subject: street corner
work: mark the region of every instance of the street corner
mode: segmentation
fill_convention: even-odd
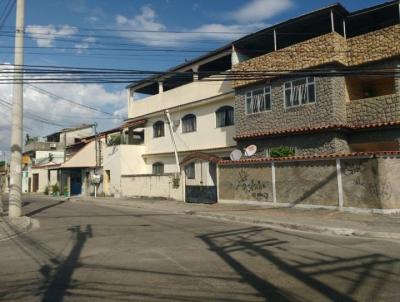
[[[8,240],[20,234],[35,230],[40,228],[40,224],[39,220],[25,216],[21,217],[14,218],[4,217],[0,217],[0,241]]]

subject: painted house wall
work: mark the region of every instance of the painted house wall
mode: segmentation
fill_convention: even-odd
[[[215,112],[222,106],[230,106],[234,107],[234,98],[232,96],[222,100],[185,109],[179,110],[174,110],[170,112],[171,120],[179,122],[179,126],[173,132],[178,151],[184,151],[204,149],[220,148],[237,145],[233,139],[235,132],[235,126],[231,126],[219,128],[216,127],[216,116]],[[146,154],[163,153],[174,152],[173,144],[171,140],[170,133],[164,114],[160,113],[158,116],[149,118],[145,128],[145,136]],[[182,133],[182,118],[187,114],[192,114],[196,115],[197,131],[189,133]],[[160,120],[165,122],[165,136],[154,138],[153,131],[153,124]]]
[[[184,200],[184,190],[183,179],[181,176],[179,188],[174,188],[173,183],[173,174],[166,174],[164,175],[142,175],[122,176],[121,181],[122,191],[124,197],[147,197],[180,200]]]
[[[146,170],[146,165],[141,155],[144,153],[145,147],[144,145],[120,145],[114,146],[106,147],[104,151],[104,158],[103,167],[104,171],[110,170],[110,180],[108,180],[108,184],[105,186],[108,186],[106,194],[112,195],[116,195],[116,196],[121,194],[121,175],[142,174],[148,173]]]
[[[137,100],[134,99],[134,93],[131,88],[128,98],[128,118],[134,118],[167,109],[179,106],[225,94],[233,91],[231,85],[231,81],[220,81],[221,77],[222,76],[218,75],[218,81],[209,81],[212,77],[201,80],[185,85],[151,96]]]

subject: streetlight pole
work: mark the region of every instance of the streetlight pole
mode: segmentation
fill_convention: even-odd
[[[10,173],[10,185],[9,208],[9,217],[13,218],[21,216],[22,212],[21,208],[22,204],[21,198],[22,192],[22,172],[21,165],[22,159],[23,131],[22,133],[23,125],[23,70],[24,58],[23,54],[24,40],[24,22],[25,0],[17,0],[16,11],[16,22],[15,45],[14,74],[13,97],[12,119],[11,138],[11,150]]]

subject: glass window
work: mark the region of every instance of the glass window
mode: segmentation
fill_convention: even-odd
[[[164,122],[162,121],[158,121],[153,124],[153,137],[163,137],[165,134],[164,126]]]
[[[185,172],[187,179],[195,179],[195,163],[193,162],[185,166]]]
[[[285,106],[288,108],[307,104],[316,102],[315,79],[314,77],[308,77],[306,78],[297,79],[289,82],[284,83],[284,88]]]
[[[164,172],[164,164],[160,162],[159,162],[152,164],[152,173],[155,174],[163,174]]]
[[[196,131],[196,116],[192,114],[188,114],[182,118],[182,131],[183,133],[194,132]]]
[[[216,127],[222,127],[234,125],[234,108],[230,106],[223,106],[216,111]]]
[[[246,114],[252,114],[261,112],[271,110],[271,87],[269,86],[267,87],[261,88],[250,91],[249,91],[245,94],[246,106]]]

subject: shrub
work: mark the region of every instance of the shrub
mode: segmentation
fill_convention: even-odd
[[[279,146],[281,147],[277,147],[271,148],[269,153],[270,157],[274,158],[287,157],[294,156],[295,154],[295,148],[293,147],[283,146]]]
[[[58,183],[54,184],[52,187],[52,191],[53,195],[58,195],[60,191]]]
[[[44,192],[45,195],[49,195],[49,186],[46,186]]]

